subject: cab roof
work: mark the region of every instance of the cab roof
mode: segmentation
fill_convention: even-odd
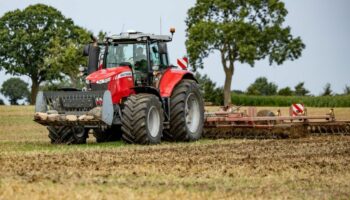
[[[164,42],[170,42],[172,39],[172,37],[167,35],[157,35],[153,34],[145,33],[134,31],[127,31],[129,32],[124,32],[118,35],[113,35],[106,38],[109,41],[113,42],[122,41],[127,41],[134,40],[138,41],[145,40],[154,40]]]

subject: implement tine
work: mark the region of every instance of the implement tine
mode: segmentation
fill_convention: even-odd
[[[331,127],[330,127],[332,134],[336,134],[336,133],[333,126]],[[338,134],[339,132],[339,127],[338,129]]]
[[[345,126],[345,131],[347,134],[350,133],[350,125],[349,124]]]

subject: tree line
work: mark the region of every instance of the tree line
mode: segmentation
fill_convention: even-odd
[[[231,99],[234,105],[259,106],[289,106],[293,103],[304,103],[310,106],[350,106],[350,86],[345,86],[343,93],[339,94],[334,93],[329,82],[324,86],[321,94],[316,97],[310,93],[310,91],[305,86],[303,81],[294,86],[294,90],[290,87],[281,88],[279,89],[277,84],[268,81],[267,77],[259,77],[251,84],[248,87],[245,91],[237,90],[231,90]],[[215,82],[210,79],[207,75],[201,75],[198,71],[195,75],[200,84],[202,94],[205,102],[210,102],[215,105],[223,105],[224,99],[224,95],[223,88],[217,86]]]

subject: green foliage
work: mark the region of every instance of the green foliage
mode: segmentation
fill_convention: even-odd
[[[346,85],[344,89],[344,95],[350,95],[350,86]]]
[[[201,74],[197,72],[194,77],[198,80],[203,98],[205,102],[210,102],[214,104],[215,105],[223,105],[223,92],[222,88],[220,88],[216,87],[216,84],[206,75],[202,76]]]
[[[323,90],[324,88],[323,94],[322,92],[321,96],[332,96],[333,94],[333,92],[331,88],[331,84],[329,83],[328,83],[324,86]]]
[[[28,7],[22,10],[17,9],[6,13],[0,18],[0,69],[5,69],[7,73],[15,75],[25,75],[31,78],[32,82],[31,97],[33,104],[39,85],[43,82],[62,78],[66,74],[71,75],[77,72],[76,69],[82,61],[81,57],[79,53],[81,48],[80,44],[88,41],[89,35],[87,31],[75,25],[71,19],[65,17],[57,10],[53,7],[41,4],[28,6]]]
[[[40,90],[45,91],[57,91],[63,88],[74,88],[81,89],[83,86],[82,81],[80,81],[77,87],[73,87],[72,82],[71,82],[69,77],[66,77],[61,80],[51,81],[45,82],[40,86]]]
[[[278,86],[270,81],[269,83],[266,77],[260,77],[256,79],[255,82],[250,85],[247,90],[247,94],[250,95],[261,95],[265,96],[269,95],[273,95],[277,94],[277,90]]]
[[[278,95],[285,96],[292,96],[294,93],[291,89],[290,87],[286,87],[284,88],[283,88],[278,91]]]
[[[98,40],[100,41],[104,41],[104,40],[107,35],[107,33],[102,31],[103,30],[99,31],[98,36]]]
[[[0,99],[0,105],[5,105],[4,101],[2,100],[4,99]]]
[[[225,104],[229,103],[230,97],[230,88],[234,71],[234,65],[236,61],[254,66],[255,61],[268,58],[270,64],[275,63],[279,65],[286,60],[293,60],[299,58],[305,46],[300,38],[291,36],[291,27],[284,27],[284,21],[288,12],[285,8],[284,3],[279,0],[244,0],[233,1],[231,0],[197,0],[195,6],[188,10],[188,16],[186,20],[187,28],[187,36],[186,45],[191,64],[194,69],[203,67],[203,59],[207,57],[214,51],[219,51],[221,55],[221,60],[226,76],[224,89],[225,95]]]
[[[232,94],[232,101],[234,105],[251,106],[290,106],[294,103],[302,103],[310,107],[350,107],[350,95],[336,96],[320,96],[316,97],[308,96],[262,96],[240,95],[236,95]]]
[[[5,97],[8,97],[11,105],[18,105],[18,103],[17,101],[28,97],[29,90],[28,89],[28,84],[26,83],[22,80],[18,78],[10,78],[3,83],[1,88],[0,91]]]
[[[245,92],[240,90],[232,90],[232,93],[237,94],[245,94]]]
[[[298,96],[305,96],[309,94],[309,90],[307,90],[304,86],[304,82],[302,82],[298,83],[295,87],[295,95]]]

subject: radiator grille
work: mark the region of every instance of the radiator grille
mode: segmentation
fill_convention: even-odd
[[[107,90],[108,88],[108,83],[99,84],[95,83],[91,83],[90,86],[91,86],[91,90],[94,91]]]

